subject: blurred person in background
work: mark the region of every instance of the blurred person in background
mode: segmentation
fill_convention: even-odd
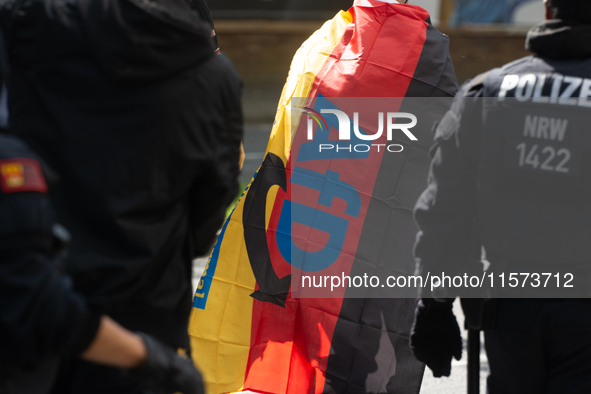
[[[418,274],[425,274],[465,263],[465,251],[470,255],[484,247],[493,273],[516,272],[534,273],[530,282],[513,286],[506,285],[495,291],[507,298],[498,298],[488,311],[481,309],[474,312],[466,299],[462,300],[468,324],[477,328],[470,316],[478,315],[482,320],[490,369],[487,385],[490,394],[551,393],[570,394],[591,392],[591,302],[587,299],[549,298],[527,299],[539,287],[546,297],[562,294],[539,283],[541,272],[575,272],[573,289],[581,289],[588,297],[591,249],[588,239],[591,229],[589,190],[591,183],[587,153],[591,143],[588,131],[577,119],[587,120],[591,85],[591,3],[587,0],[546,0],[547,21],[529,30],[525,47],[536,55],[520,59],[476,77],[461,88],[451,109],[438,126],[428,186],[415,206],[415,217],[420,229],[415,247]],[[462,350],[460,331],[452,311],[452,299],[437,301],[425,296],[418,305],[410,344],[416,357],[426,363],[436,376],[450,376],[452,357],[460,358]],[[560,138],[544,138],[541,127],[533,137],[523,130],[523,109],[550,116],[556,109],[570,123]],[[526,159],[520,161],[519,148],[529,151]],[[497,96],[498,100],[474,100]]]
[[[198,13],[201,18],[211,29],[211,35],[215,50],[216,53],[220,53],[220,49],[218,44],[217,35],[212,17],[209,9],[205,0],[190,0],[189,2],[193,10]]]
[[[47,0],[20,1],[4,2],[0,9],[0,19],[6,35],[8,55],[13,72],[9,84],[10,125],[15,134],[24,139],[59,178],[50,195],[59,221],[73,234],[70,251],[65,260],[65,271],[72,276],[75,289],[125,328],[146,333],[182,352],[189,352],[187,328],[192,294],[192,259],[208,252],[224,217],[226,207],[236,194],[242,127],[240,100],[241,82],[233,66],[223,55],[216,55],[210,26],[185,1],[97,0],[74,0],[58,3]],[[134,378],[121,375],[118,369],[100,366],[72,358],[64,358],[53,393],[145,393]]]

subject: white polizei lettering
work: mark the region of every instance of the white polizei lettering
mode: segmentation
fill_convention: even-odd
[[[534,138],[536,137],[536,133],[538,117],[537,116],[533,116],[527,115],[525,120],[524,137],[530,137]]]
[[[505,76],[501,85],[499,95],[499,101],[504,101],[504,100],[507,95],[508,91],[509,91],[516,88],[519,81],[519,76],[515,75],[509,75]]]
[[[503,79],[499,93],[498,100],[504,101],[509,91],[515,89],[514,95],[517,101],[524,102],[531,100],[536,103],[547,103],[574,106],[578,106],[591,108],[591,79],[585,79],[573,76],[553,75],[551,88],[549,97],[544,95],[544,87],[549,79],[547,75],[543,74],[527,74],[520,77],[516,75],[508,75]]]
[[[591,97],[591,80],[589,79],[584,79],[579,96],[578,105],[580,106],[587,107],[591,107],[591,102],[588,97]]]
[[[351,152],[352,148],[351,145],[342,147],[337,144],[336,148],[336,152],[339,152],[340,150],[347,151]]]
[[[334,145],[330,144],[320,144],[319,147],[319,152],[322,152],[323,149],[329,150],[334,149]]]
[[[578,101],[577,99],[572,97],[577,89],[582,85],[583,79],[578,77],[566,76],[563,82],[568,84],[567,88],[564,91],[560,96],[558,103],[564,105],[577,105]]]
[[[403,131],[407,137],[411,140],[415,141],[419,140],[408,130],[417,125],[417,120],[416,116],[410,113],[388,113],[388,124],[387,137],[388,141],[392,141],[392,131],[397,129]],[[396,124],[392,121],[397,118],[406,118],[411,120],[411,122],[406,124]]]
[[[383,132],[383,114],[381,111],[378,115],[379,119],[378,122],[378,131],[373,135],[366,135],[360,132],[359,127],[359,115],[356,111],[354,114],[354,132],[357,137],[361,140],[367,140],[365,141],[374,140],[380,138]]]
[[[562,83],[564,77],[562,75],[558,75],[554,77],[554,78],[551,91],[551,98],[550,103],[554,104],[558,103],[558,99],[560,94],[560,90]]]
[[[537,80],[536,86],[534,90],[533,96],[533,100],[532,101],[536,103],[548,103],[550,99],[547,97],[542,96],[543,88],[545,84],[546,79],[546,75],[544,74],[540,74],[542,75],[538,75]]]
[[[351,136],[350,129],[350,120],[348,116],[343,112],[339,110],[327,109],[321,109],[321,114],[331,114],[336,115],[339,123],[339,140],[350,140]]]
[[[548,139],[549,137],[548,131],[550,124],[550,119],[546,117],[539,117],[538,123],[537,134],[537,138],[542,139]]]
[[[515,91],[515,97],[519,102],[528,101],[532,97],[534,88],[536,83],[536,76],[533,74],[528,74],[521,77]]]
[[[553,140],[563,141],[568,124],[568,119],[552,118],[550,123],[550,139]]]

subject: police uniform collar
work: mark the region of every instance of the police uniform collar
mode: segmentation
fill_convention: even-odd
[[[563,59],[584,58],[591,57],[591,25],[561,20],[550,20],[533,27],[528,33],[526,43],[526,49],[543,57],[558,59]]]

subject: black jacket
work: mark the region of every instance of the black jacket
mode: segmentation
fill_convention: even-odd
[[[186,330],[191,301],[191,262],[194,257],[207,252],[223,219],[226,207],[237,191],[239,147],[242,136],[239,76],[224,56],[214,54],[210,30],[184,0],[68,0],[62,3],[46,0],[18,1],[3,4],[0,15],[6,34],[10,61],[13,69],[9,100],[12,129],[29,143],[60,178],[53,197],[58,219],[72,234],[73,239],[66,263],[67,271],[73,276],[76,288],[92,299],[104,303],[109,314],[129,329],[146,331],[175,347],[188,347]]]
[[[574,150],[589,151],[591,141],[586,135],[586,127],[577,127],[576,120],[581,114],[588,119],[589,93],[584,86],[591,86],[591,26],[555,20],[543,23],[529,31],[525,47],[536,53],[479,76],[462,87],[451,109],[438,126],[428,186],[416,204],[415,218],[420,228],[415,249],[418,272],[424,274],[444,271],[448,274],[464,269],[467,262],[480,260],[481,244],[486,248],[488,260],[502,268],[510,267],[516,272],[539,268],[541,264],[580,268],[580,261],[588,261],[587,241],[591,228],[590,204],[591,170],[588,158],[577,164]],[[553,110],[559,109],[570,122],[565,140],[542,134],[531,136],[521,117],[520,122],[506,123],[510,115],[523,105],[531,115],[554,116],[544,112],[544,107],[535,108],[534,102],[551,102],[550,97],[555,97]],[[481,97],[507,97],[503,100],[485,100]],[[577,175],[575,166],[586,167]],[[519,157],[521,150],[526,150],[521,161]],[[534,144],[537,149],[530,157]],[[510,79],[518,83],[512,86]]]

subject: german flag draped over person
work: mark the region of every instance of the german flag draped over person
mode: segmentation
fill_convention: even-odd
[[[294,207],[303,207],[302,217],[311,209],[291,200],[302,174],[311,174],[310,158],[302,165],[305,139],[295,132],[304,116],[293,108],[307,105],[308,125],[315,119],[330,131],[329,141],[336,138],[333,116],[318,117],[314,103],[333,98],[452,97],[457,86],[448,50],[448,38],[431,26],[428,13],[420,7],[376,0],[356,0],[352,8],[328,21],[303,44],[295,55],[279,104],[264,161],[223,228],[196,291],[189,330],[193,356],[207,383],[208,394],[248,390],[264,393],[415,393],[419,391],[424,368],[410,353],[408,339],[413,317],[414,298],[350,298],[348,289],[342,289],[331,298],[296,298],[292,279],[295,265],[289,252],[295,241],[296,222],[304,223]],[[427,151],[433,137],[426,133],[398,154],[368,153],[363,159],[347,156],[316,160],[326,183],[330,173],[332,184],[351,184],[361,195],[347,224],[335,259],[339,260],[339,271],[349,276],[368,272],[368,260],[375,266],[396,260],[406,273],[413,273],[412,247],[416,231],[412,218],[412,208],[424,186],[429,164]],[[317,210],[343,209],[344,204],[329,204]],[[302,194],[319,200],[318,191],[310,190]],[[331,267],[321,267],[310,271],[329,272]],[[407,186],[401,182],[411,178],[417,180]]]

